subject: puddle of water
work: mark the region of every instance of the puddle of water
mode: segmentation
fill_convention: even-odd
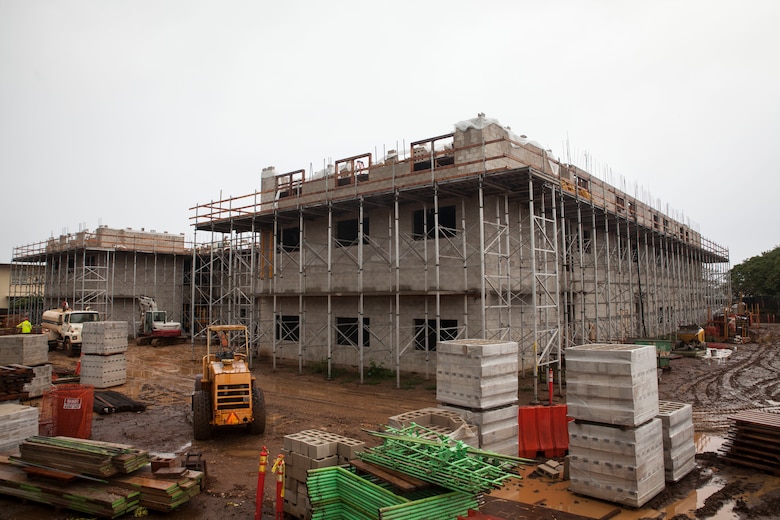
[[[696,449],[696,453],[699,454],[709,452],[717,452],[722,446],[725,440],[722,436],[698,432],[694,432],[694,442]]]

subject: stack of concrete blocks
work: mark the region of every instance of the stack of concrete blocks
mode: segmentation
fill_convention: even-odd
[[[696,451],[694,439],[694,431],[692,413],[692,406],[688,404],[665,401],[659,401],[659,412],[658,417],[661,421],[663,430],[663,438],[665,473],[667,482],[678,482],[695,468],[695,455]]]
[[[518,456],[518,346],[516,342],[502,342],[487,340],[452,340],[439,343],[437,347],[437,400],[440,408],[458,413],[467,422],[476,426],[479,448],[507,455]]]
[[[128,347],[127,322],[123,321],[84,322],[82,335],[81,364],[80,383],[100,388],[106,388],[124,384],[127,379],[127,361],[125,353]]]
[[[39,408],[10,403],[0,404],[0,452],[15,452],[18,448],[22,441],[29,437],[38,435]]]
[[[39,397],[51,388],[52,380],[52,368],[48,361],[48,343],[47,336],[43,334],[17,334],[0,336],[0,366],[19,365],[30,367],[33,371],[33,379],[23,387],[23,391],[28,393],[28,397]]]
[[[567,348],[566,354],[567,397],[568,415],[576,420],[569,423],[570,488],[573,492],[618,503],[632,507],[640,507],[663,490],[665,486],[662,423],[657,417],[659,408],[655,346],[607,344],[594,344]]]
[[[364,442],[329,432],[313,429],[290,434],[284,437],[282,453],[285,461],[285,483],[284,512],[295,518],[307,520],[311,517],[311,509],[306,482],[308,474],[308,470],[347,464],[351,459],[355,459],[358,451],[364,449]],[[269,472],[273,461],[269,459]]]
[[[445,436],[453,440],[462,442],[475,448],[479,447],[477,428],[469,424],[461,415],[461,410],[452,410],[430,407],[403,413],[388,418],[388,426],[397,429],[405,429],[417,425],[423,427],[429,434],[417,432],[420,437],[438,440],[441,436]]]

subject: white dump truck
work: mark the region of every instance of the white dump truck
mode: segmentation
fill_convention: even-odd
[[[49,346],[64,350],[67,356],[72,357],[76,356],[81,352],[83,323],[100,321],[99,313],[91,310],[75,310],[58,308],[44,311],[42,318],[42,329],[48,336]]]

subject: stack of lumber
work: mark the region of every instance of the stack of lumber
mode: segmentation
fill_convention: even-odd
[[[139,491],[94,481],[88,482],[84,481],[65,484],[61,481],[36,478],[30,478],[25,471],[18,467],[5,463],[0,463],[0,493],[53,506],[57,508],[64,508],[85,513],[91,516],[106,518],[117,518],[137,509],[139,503],[140,495]]]
[[[128,475],[118,476],[111,479],[112,484],[136,490],[140,493],[140,505],[149,509],[166,512],[172,511],[188,501],[200,492],[204,473],[183,468],[166,468],[164,478],[154,474],[148,469]],[[169,471],[176,469],[179,471]]]
[[[200,492],[204,484],[204,473],[181,467],[167,467],[152,473],[149,453],[126,445],[64,437],[38,437],[32,436],[20,445],[21,456],[0,457],[0,494],[15,496],[28,500],[83,512],[95,517],[117,518],[142,506],[155,511],[170,512],[180,507]]]
[[[734,422],[726,437],[726,441],[720,451],[720,456],[731,463],[765,471],[780,477],[780,414],[757,411],[744,411],[728,418]]]
[[[29,393],[24,391],[24,386],[32,381],[34,376],[33,370],[30,367],[18,365],[13,365],[9,366],[0,366],[0,401],[9,401],[29,398]]]
[[[149,452],[135,449],[127,445],[107,443],[67,437],[51,437],[33,436],[22,442],[19,446],[21,456],[13,459],[25,464],[53,469],[75,474],[108,477],[119,472],[128,473],[136,470],[150,462]]]

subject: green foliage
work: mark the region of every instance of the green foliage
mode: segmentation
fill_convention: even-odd
[[[382,363],[377,364],[373,359],[370,359],[368,368],[366,371],[366,378],[376,381],[387,379],[393,376],[394,372],[390,369],[384,368]]]
[[[774,296],[780,295],[780,245],[774,249],[763,253],[759,256],[752,257],[733,267],[731,271],[732,288],[735,293],[745,296],[757,296],[761,295]]]

